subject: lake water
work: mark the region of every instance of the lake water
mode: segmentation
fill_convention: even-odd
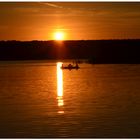
[[[0,65],[0,137],[2,138],[6,137],[15,138],[83,138],[131,138],[140,137],[140,65],[117,64],[115,65],[111,64],[101,65],[80,64],[80,70],[62,70],[58,68],[55,62],[38,61],[24,62],[1,62]]]

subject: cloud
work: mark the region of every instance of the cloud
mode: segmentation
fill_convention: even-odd
[[[55,4],[50,3],[46,3],[45,1],[45,3],[41,2],[38,3],[40,3],[44,5],[45,5],[56,8],[64,8],[61,6],[59,6]]]
[[[74,7],[69,7],[61,6],[59,5],[46,2],[39,2],[40,4],[49,6],[55,8],[65,9],[72,10],[96,10],[96,8],[86,8],[82,7],[84,8]]]

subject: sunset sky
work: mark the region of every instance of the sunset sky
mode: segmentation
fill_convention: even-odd
[[[61,32],[65,35],[63,39],[68,40],[73,40],[106,39],[122,39],[127,38],[131,39],[136,38],[140,38],[140,2],[135,3],[129,2],[130,3],[122,2],[118,3],[108,2],[65,2],[33,2],[35,3],[27,2],[14,2],[8,3],[4,2],[0,2],[0,40],[51,40],[55,39],[54,34],[57,32]]]

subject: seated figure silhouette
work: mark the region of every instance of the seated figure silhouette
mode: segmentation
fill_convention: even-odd
[[[72,65],[70,64],[67,66],[70,68],[72,68]]]

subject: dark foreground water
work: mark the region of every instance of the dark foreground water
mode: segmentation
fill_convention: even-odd
[[[114,138],[131,138],[140,137],[140,65],[99,65],[81,64],[81,69],[77,70],[62,70],[58,69],[56,63],[49,63],[43,62],[41,63],[35,62],[1,62],[0,67],[0,137],[23,138],[42,138],[40,137],[49,138],[54,137],[60,138],[64,137],[73,138]]]

